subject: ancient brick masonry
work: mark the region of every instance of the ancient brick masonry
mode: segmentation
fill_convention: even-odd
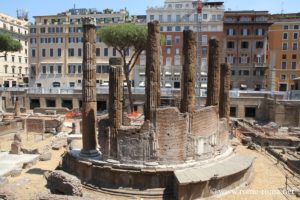
[[[146,65],[146,95],[145,116],[145,120],[149,120],[155,124],[156,114],[156,110],[160,105],[160,30],[159,32],[160,28],[159,22],[156,21],[148,23],[148,34],[147,45],[146,58],[147,56]]]
[[[183,30],[183,51],[184,61],[182,73],[182,79],[181,83],[182,87],[181,92],[181,103],[180,110],[182,113],[195,111],[194,110],[195,106],[195,91],[196,65],[196,43],[195,34],[193,31],[189,30],[185,30],[184,32]]]
[[[95,23],[96,23],[94,18],[86,17],[87,18],[82,18],[83,28],[83,80],[82,98],[83,102],[82,113],[83,147],[81,151],[81,156],[98,156],[96,137],[96,54],[95,50],[96,44],[96,28]]]
[[[225,63],[221,64],[220,86],[220,91],[219,110],[219,117],[221,118],[225,118],[229,119],[230,111],[230,96],[229,98],[230,83],[231,67],[229,64]]]
[[[206,106],[217,106],[218,109],[220,82],[220,75],[219,56],[219,50],[218,52],[219,45],[217,40],[215,39],[210,39],[209,42],[209,50],[208,69],[208,78],[207,91],[207,95]]]

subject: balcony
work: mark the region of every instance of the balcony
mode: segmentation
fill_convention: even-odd
[[[254,63],[254,67],[257,68],[267,68],[267,65],[262,63]]]

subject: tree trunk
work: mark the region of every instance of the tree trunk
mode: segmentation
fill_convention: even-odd
[[[131,112],[135,111],[134,110],[133,101],[132,91],[131,84],[131,80],[130,82],[129,77],[130,73],[126,72],[125,74],[126,82],[127,82],[128,94],[129,103]]]

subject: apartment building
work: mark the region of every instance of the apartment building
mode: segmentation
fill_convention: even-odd
[[[273,23],[269,30],[268,35],[268,57],[267,62],[270,68],[269,79],[270,83],[268,88],[273,91],[288,91],[294,89],[294,83],[293,79],[300,77],[300,53],[299,49],[300,39],[300,14],[298,13],[296,14],[279,14],[270,16],[270,18]]]
[[[82,85],[82,71],[83,39],[81,17],[94,17],[96,20],[96,27],[98,31],[102,27],[125,22],[128,13],[125,9],[115,12],[109,9],[100,12],[95,9],[75,9],[75,8],[55,15],[43,16],[34,16],[35,23],[30,26],[30,37],[29,41],[30,45],[30,87],[51,88],[66,88],[81,89]],[[101,38],[97,37],[96,50],[96,60],[97,86],[108,86],[109,58],[110,57],[118,56],[116,49],[106,46],[101,40]],[[126,54],[130,54],[129,48]]]
[[[183,30],[192,30],[197,33],[198,41],[198,54],[197,52],[198,60],[198,71],[195,75],[198,79],[197,85],[205,89],[207,85],[207,66],[208,40],[211,38],[216,38],[221,42],[220,49],[222,49],[223,27],[223,21],[224,7],[223,2],[202,2],[202,13],[198,15],[197,11],[198,1],[192,0],[165,0],[163,7],[149,7],[146,12],[147,14],[147,22],[156,20],[160,22],[160,31],[165,37],[166,43],[161,48],[162,53],[161,60],[161,88],[180,88],[182,61]],[[135,80],[137,86],[144,87],[145,85],[145,69],[146,59],[145,54],[142,54],[138,63],[135,69]]]
[[[224,14],[224,57],[226,62],[232,65],[231,85],[232,89],[240,89],[244,90],[248,89],[257,90],[265,89],[267,85],[267,71],[268,65],[266,64],[267,46],[267,35],[268,29],[271,24],[268,20],[268,11],[255,11],[252,10],[248,11],[226,11]]]
[[[19,19],[2,13],[0,13],[0,32],[8,34],[13,38],[21,42],[23,49],[17,52],[9,52],[6,57],[0,57],[0,87],[22,87],[28,85],[28,72],[29,74],[28,65],[28,42],[27,38],[28,30],[28,21],[20,15]]]

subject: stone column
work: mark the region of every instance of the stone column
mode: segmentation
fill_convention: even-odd
[[[110,133],[108,141],[109,146],[108,153],[111,157],[112,158],[117,158],[118,153],[117,140],[118,129],[120,128],[122,124],[123,112],[123,86],[122,65],[122,58],[110,58],[109,61],[110,68],[109,75],[109,113],[110,129]]]
[[[220,74],[219,57],[219,53],[218,49],[219,49],[218,41],[215,39],[210,39],[209,42],[209,50],[208,69],[208,74],[207,93],[206,106],[217,106],[217,110],[218,108],[219,100],[220,78]]]
[[[82,17],[83,29],[83,77],[82,98],[83,102],[82,111],[82,126],[83,134],[82,132],[83,138],[82,136],[83,142],[83,148],[81,151],[81,156],[90,157],[95,157],[99,155],[97,148],[96,131],[96,114],[97,110],[96,105],[96,51],[95,53],[96,47],[96,28],[95,23],[96,25],[95,19],[90,17]]]
[[[184,30],[183,33],[183,52],[184,62],[182,71],[182,75],[181,86],[182,86],[181,93],[181,101],[180,110],[182,113],[189,112],[193,112],[195,108],[195,100],[196,68],[196,64],[197,60],[196,53],[197,52],[196,47],[196,39],[195,34],[193,31],[189,30]]]
[[[156,110],[160,105],[160,27],[159,22],[155,21],[153,22],[149,22],[148,25],[147,52],[146,50],[146,88],[145,92],[146,92],[145,115],[145,120],[149,120],[154,123],[155,123],[156,114]]]
[[[219,104],[219,117],[221,118],[225,118],[229,119],[230,113],[230,99],[229,94],[230,88],[230,84],[231,68],[229,64],[225,63],[224,63],[222,64],[221,65],[220,86],[220,94],[219,99],[220,97]]]
[[[119,128],[122,124],[122,116],[123,94],[123,86],[122,65],[122,58],[110,58],[109,61],[110,68],[109,75],[109,118],[111,125],[111,127],[115,128]]]
[[[20,105],[19,102],[18,97],[16,97],[15,104],[14,113],[15,117],[19,117],[21,113],[20,109]]]

